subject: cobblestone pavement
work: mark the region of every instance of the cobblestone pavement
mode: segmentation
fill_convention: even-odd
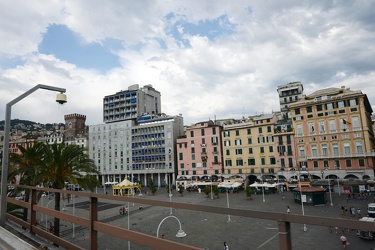
[[[163,234],[166,239],[207,249],[223,249],[223,241],[227,242],[231,250],[257,249],[268,250],[279,248],[278,229],[276,221],[205,213],[179,209],[173,209],[171,214],[179,219],[187,236],[179,239],[175,236],[179,228],[177,220],[166,220],[160,225],[159,236]],[[130,206],[129,229],[156,236],[157,229],[161,221],[171,213],[171,209],[166,207],[158,207],[143,205],[143,210],[138,210],[139,204],[124,204],[112,201],[102,200],[99,207],[99,219],[108,223],[124,228],[128,228],[128,217],[118,213],[121,206]],[[336,235],[335,229],[330,232],[329,228],[311,225],[306,225],[308,230],[304,232],[302,224],[292,224],[292,247],[297,250],[320,249],[342,249],[340,240],[341,228]],[[228,195],[230,207],[263,211],[286,212],[287,206],[290,206],[292,214],[302,214],[301,205],[294,203],[292,193],[285,192],[285,199],[279,194],[264,195],[264,203],[262,194],[254,195],[252,200],[246,200],[245,192],[240,193]],[[347,203],[346,196],[332,193],[333,207],[329,201],[326,205],[318,206],[304,205],[304,211],[306,215],[341,218],[340,217],[350,218],[350,214],[342,217],[340,208],[342,203],[348,207],[353,206],[361,209],[364,215],[368,202],[375,202],[375,198],[370,196],[368,200],[351,200]],[[207,198],[203,193],[193,192],[185,192],[182,197],[174,190],[172,201],[186,203],[227,207],[227,194],[220,194],[218,199]],[[81,227],[75,227],[73,239],[72,223],[62,222],[61,233],[62,237],[86,249],[89,249],[88,230]],[[150,249],[131,243],[129,248],[129,242],[106,235],[99,234],[99,249],[113,250],[118,249]],[[367,250],[375,248],[375,241],[370,241],[357,238],[355,230],[345,230],[345,234],[350,244],[346,249]],[[88,216],[87,197],[76,197],[74,211],[76,215]],[[169,197],[165,188],[160,188],[155,196],[148,195],[143,198],[169,201]],[[68,213],[73,213],[73,205],[71,201],[66,205]]]

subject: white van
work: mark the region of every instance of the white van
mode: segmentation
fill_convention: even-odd
[[[367,212],[369,217],[371,217],[375,218],[375,203],[369,203],[368,206]]]
[[[360,238],[365,239],[374,240],[375,236],[375,230],[374,228],[374,231],[363,231],[357,230],[357,236]],[[375,218],[368,217],[364,217],[360,219],[360,221],[375,222]],[[375,224],[374,227],[375,228]]]

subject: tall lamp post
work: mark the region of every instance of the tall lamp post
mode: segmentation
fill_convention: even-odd
[[[7,195],[7,182],[8,172],[9,150],[9,136],[10,132],[11,110],[12,106],[34,92],[39,89],[43,89],[53,91],[60,92],[60,94],[57,94],[56,101],[61,104],[65,103],[67,101],[65,93],[67,89],[45,85],[39,84],[24,93],[7,104],[6,105],[6,111],[4,127],[3,155],[2,164],[1,186],[0,213],[0,226],[5,226],[5,222],[6,218],[5,217],[7,209],[7,203],[6,199]]]
[[[328,180],[329,189],[330,199],[330,206],[333,206],[332,197],[331,190],[329,174],[328,174],[327,178],[328,177],[327,181]],[[326,165],[324,170],[323,172],[322,170],[322,176],[324,175],[324,171],[326,171],[328,171],[328,169],[327,165]]]
[[[178,238],[185,237],[186,235],[186,233],[182,230],[182,226],[180,220],[175,216],[170,216],[172,215],[165,217],[159,224],[157,230],[156,235],[157,233],[157,237],[159,237],[159,230],[161,225],[165,220],[169,218],[173,218],[177,220],[179,224],[179,230],[177,234],[176,233],[176,237],[180,237]]]
[[[297,175],[300,189],[300,193],[301,205],[302,213],[303,217],[305,215],[304,210],[304,206],[303,204],[304,200],[303,202],[302,188],[300,180],[301,178],[301,174],[299,170],[298,177]],[[308,230],[306,224],[303,224],[303,231],[307,232],[306,231]]]

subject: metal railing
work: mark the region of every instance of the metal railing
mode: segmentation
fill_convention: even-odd
[[[73,223],[77,226],[81,226],[89,230],[89,235],[90,249],[98,249],[98,233],[101,233],[132,242],[136,244],[148,247],[152,249],[169,249],[196,250],[200,248],[162,239],[155,236],[133,231],[106,223],[98,220],[98,203],[99,199],[126,202],[133,202],[143,204],[195,211],[261,219],[277,221],[279,234],[279,249],[284,250],[292,249],[291,230],[291,223],[316,225],[330,227],[339,227],[370,231],[373,230],[373,223],[347,219],[289,214],[285,213],[261,211],[232,208],[218,207],[166,201],[150,200],[142,198],[138,198],[122,196],[113,196],[101,194],[73,191],[60,190],[27,186],[15,185],[13,186],[26,189],[31,189],[31,198],[29,202],[7,197],[7,202],[28,208],[30,212],[30,220],[26,221],[7,213],[6,218],[20,225],[32,234],[36,234],[53,242],[58,245],[68,249],[85,249],[62,238],[56,236],[48,232],[37,226],[37,212],[53,217]],[[78,195],[84,197],[88,197],[90,205],[88,218],[73,215],[47,208],[37,204],[37,192],[58,192],[64,194]]]

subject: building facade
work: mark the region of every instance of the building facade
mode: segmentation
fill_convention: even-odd
[[[103,122],[107,123],[121,121],[131,119],[135,119],[146,114],[161,114],[161,97],[160,93],[151,86],[153,85],[146,85],[140,89],[138,84],[128,86],[128,90],[117,92],[116,94],[105,96],[103,99]]]
[[[295,142],[297,150],[297,168],[303,171],[308,178],[323,179],[365,179],[374,178],[374,136],[371,118],[372,110],[366,95],[359,91],[355,91],[343,87],[323,89],[315,92],[294,103],[290,104],[289,109],[292,114],[294,133],[295,131]]]
[[[210,121],[200,122],[186,129],[184,137],[177,139],[177,154],[178,176],[179,179],[184,177],[189,179],[195,177],[199,178],[199,179],[213,175],[220,176],[223,172],[223,164],[221,138],[222,126],[216,125],[213,121],[209,120]]]

